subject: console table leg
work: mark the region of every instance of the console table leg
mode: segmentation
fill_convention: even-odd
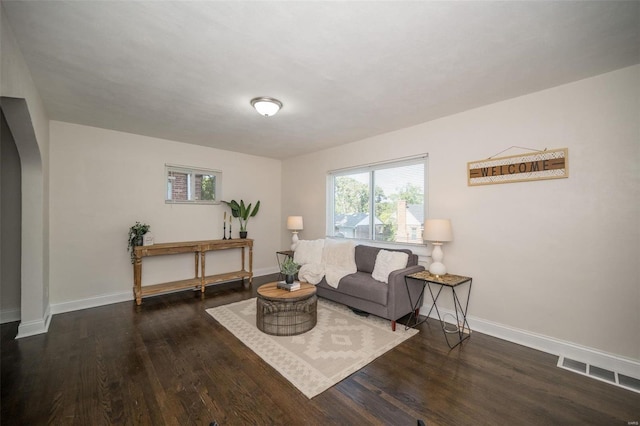
[[[200,262],[201,266],[201,276],[200,274],[201,282],[201,293],[205,293],[205,253],[204,251],[202,252],[196,252],[196,279],[198,276],[198,267],[197,269],[198,256],[202,257],[201,258]]]
[[[252,267],[253,263],[253,245],[250,245],[249,248],[249,273],[251,274],[249,278],[249,284],[252,285],[253,271]]]
[[[140,257],[136,254],[134,262],[134,295],[137,305],[140,305],[142,296],[141,295],[142,290],[141,289],[141,264],[142,262]]]

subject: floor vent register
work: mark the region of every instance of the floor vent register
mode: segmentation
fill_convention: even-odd
[[[640,393],[640,379],[632,377],[613,371],[568,358],[561,355],[558,360],[558,367],[577,373],[602,381],[630,390],[635,392]]]

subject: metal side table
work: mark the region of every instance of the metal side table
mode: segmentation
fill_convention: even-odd
[[[405,283],[413,309],[406,326],[407,329],[418,325],[426,321],[429,317],[434,308],[443,330],[448,346],[452,349],[457,346],[470,337],[471,333],[471,329],[467,320],[467,314],[472,284],[472,278],[470,277],[448,274],[440,276],[434,275],[426,271],[416,273],[405,276]],[[446,323],[441,316],[437,304],[438,299],[444,287],[451,288],[453,301],[455,310],[455,324],[451,325]],[[419,308],[422,302],[426,288],[428,288],[433,303],[424,320],[419,321]],[[423,287],[419,297],[414,304],[409,291],[409,280],[415,280],[421,282]],[[457,287],[465,283],[469,283],[465,306],[463,307],[456,291]],[[449,334],[457,334],[458,340],[452,345],[449,340]],[[438,285],[439,289],[435,295],[432,285]],[[415,320],[415,324],[411,324],[412,320]]]

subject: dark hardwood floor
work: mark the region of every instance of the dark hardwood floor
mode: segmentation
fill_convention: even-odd
[[[462,346],[449,351],[436,321],[420,325],[420,333],[387,353],[325,392],[309,400],[206,313],[204,309],[254,297],[256,287],[274,277],[256,278],[252,289],[245,290],[240,283],[230,283],[208,288],[204,296],[197,292],[188,291],[144,299],[140,308],[129,302],[53,316],[48,334],[14,340],[18,323],[3,324],[1,328],[1,425],[42,425],[46,424],[81,425],[119,424],[150,425],[208,425],[213,419],[221,425],[309,425],[322,424],[361,425],[365,424],[416,425],[416,419],[423,419],[427,425],[550,425],[567,424],[626,425],[640,420],[640,394],[556,368],[557,357],[475,332]]]

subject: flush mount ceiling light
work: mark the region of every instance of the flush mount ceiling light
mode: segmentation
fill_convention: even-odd
[[[262,115],[267,117],[275,115],[282,107],[282,103],[278,100],[273,98],[267,97],[257,97],[250,101],[251,105],[255,108],[258,113]]]

